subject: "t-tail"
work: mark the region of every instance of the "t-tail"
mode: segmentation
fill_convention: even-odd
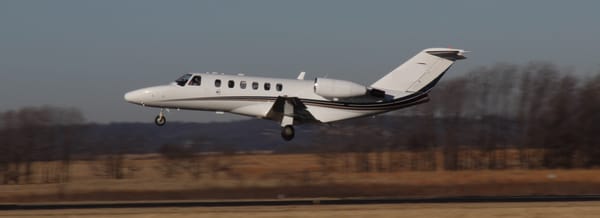
[[[411,93],[420,92],[427,93],[436,84],[443,75],[452,65],[456,60],[465,59],[464,53],[466,53],[466,51],[460,49],[444,48],[430,48],[422,51],[380,79],[371,85],[372,88],[395,92]]]

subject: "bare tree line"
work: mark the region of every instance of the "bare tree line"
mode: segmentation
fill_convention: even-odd
[[[89,163],[90,171],[99,178],[120,179],[132,178],[141,168],[128,159],[126,155],[132,153],[128,149],[132,145],[143,146],[144,139],[136,135],[128,134],[127,130],[117,131],[113,134],[103,136],[91,141],[86,134],[86,126],[84,117],[79,110],[72,108],[44,107],[29,107],[0,113],[0,184],[64,183],[68,183],[71,177],[71,167],[72,161],[85,159]],[[240,178],[232,169],[236,161],[232,157],[235,151],[229,146],[221,146],[219,151],[209,155],[200,154],[193,150],[181,145],[164,145],[156,152],[161,155],[162,163],[156,170],[166,177],[171,178],[186,173],[197,179],[205,175],[214,178],[221,176]]]
[[[428,103],[401,111],[394,116],[387,116],[372,122],[367,119],[352,121],[347,124],[336,125],[333,130],[329,127],[321,128],[322,133],[314,150],[320,151],[322,167],[332,171],[332,165],[340,166],[336,171],[392,171],[400,169],[417,170],[430,170],[442,168],[448,170],[478,169],[537,168],[587,168],[600,166],[600,76],[574,77],[568,69],[562,69],[550,63],[537,62],[524,65],[500,64],[475,69],[463,76],[443,80],[431,93],[432,100]],[[408,158],[409,167],[398,165],[406,162]],[[335,165],[332,161],[346,163]],[[435,156],[439,150],[443,155]]]

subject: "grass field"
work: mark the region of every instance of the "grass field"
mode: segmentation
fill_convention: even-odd
[[[7,211],[0,212],[0,217],[18,217],[22,218],[45,217],[76,217],[95,218],[106,217],[117,218],[121,217],[136,218],[161,217],[168,218],[209,217],[213,218],[226,217],[284,217],[288,218],[325,217],[353,217],[404,218],[424,217],[431,218],[441,217],[448,218],[500,218],[504,217],[519,218],[595,218],[600,216],[600,202],[581,202],[573,203],[556,202],[552,203],[483,203],[461,204],[410,204],[388,205],[345,205],[341,206],[327,205],[300,206],[250,207],[170,208],[119,209],[94,209],[60,210]]]
[[[423,197],[446,196],[487,195],[550,195],[573,194],[600,194],[600,170],[484,170],[450,171],[439,170],[425,171],[366,172],[344,172],[324,173],[320,168],[317,156],[308,154],[248,154],[234,156],[224,160],[211,160],[207,157],[197,177],[184,170],[180,170],[168,177],[164,173],[164,167],[172,163],[166,162],[157,155],[137,155],[127,156],[123,165],[126,169],[121,180],[107,177],[98,166],[102,164],[100,160],[88,161],[74,161],[71,165],[71,176],[69,182],[0,185],[0,202],[86,201],[109,200],[171,200],[194,199],[231,199],[317,197]],[[58,163],[52,162],[35,163],[34,169],[47,169]],[[204,165],[211,165],[216,168],[227,166],[225,170],[209,171]],[[40,177],[33,181],[43,181]],[[37,173],[37,177],[44,175]]]

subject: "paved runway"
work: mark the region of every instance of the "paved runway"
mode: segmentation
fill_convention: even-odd
[[[586,202],[521,202],[499,203],[431,203],[381,204],[329,205],[248,206],[204,207],[168,207],[146,208],[112,208],[90,209],[62,209],[14,210],[0,211],[0,217],[16,217],[23,218],[46,217],[121,218],[149,218],[153,217],[170,218],[184,218],[209,217],[213,218],[230,217],[242,217],[247,218],[270,217],[302,218],[311,217],[335,217],[358,218],[369,217],[388,218],[410,218],[421,217],[434,218],[438,217],[449,218],[502,218],[506,217],[517,218],[537,218],[541,217],[548,218],[593,218],[600,217],[600,201]]]
[[[0,210],[51,210],[74,209],[99,209],[122,208],[155,208],[168,207],[172,208],[207,207],[239,207],[262,206],[290,206],[313,205],[358,205],[381,204],[430,204],[434,203],[438,204],[447,203],[512,203],[545,202],[577,202],[596,201],[600,202],[600,195],[576,195],[572,196],[493,196],[489,197],[478,196],[456,197],[418,198],[354,198],[332,199],[323,198],[307,199],[290,199],[268,200],[234,200],[212,201],[144,201],[122,202],[74,202],[52,203],[28,203],[6,204],[0,204]]]

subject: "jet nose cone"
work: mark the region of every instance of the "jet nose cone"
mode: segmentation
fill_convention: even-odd
[[[144,92],[145,91],[139,90],[135,90],[133,91],[128,92],[124,95],[124,99],[128,102],[136,104],[143,104],[142,99]]]

